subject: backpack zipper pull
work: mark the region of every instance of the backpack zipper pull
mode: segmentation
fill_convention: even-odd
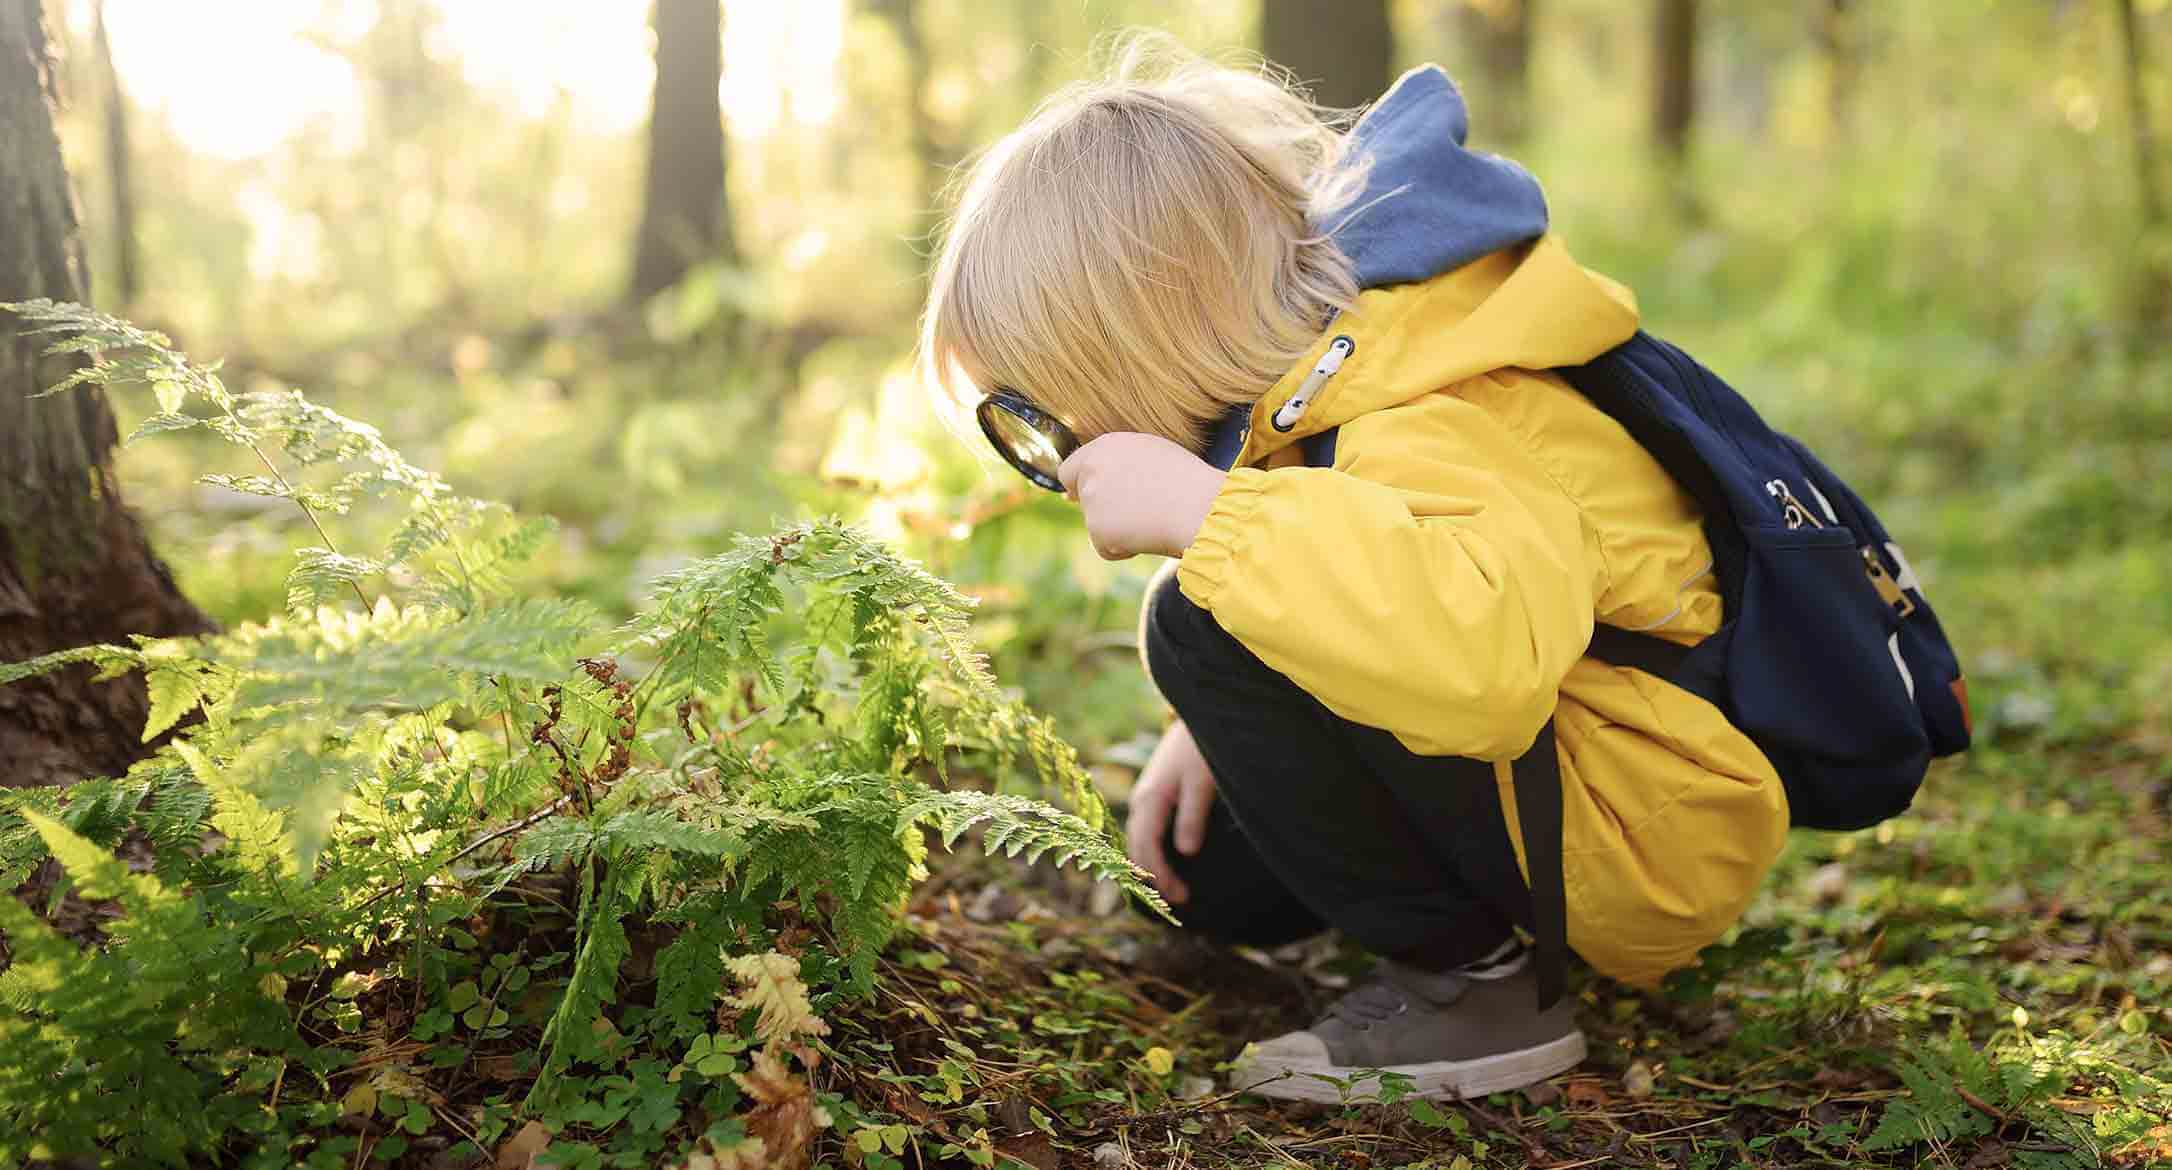
[[[1346,334],[1335,338],[1314,368],[1291,397],[1274,414],[1270,422],[1277,432],[1286,432],[1292,429],[1324,383],[1337,373],[1354,349],[1354,341]]]

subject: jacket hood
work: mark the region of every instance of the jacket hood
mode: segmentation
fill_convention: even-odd
[[[1546,202],[1538,181],[1515,162],[1467,149],[1468,109],[1450,77],[1435,64],[1409,70],[1372,106],[1351,132],[1352,153],[1371,160],[1364,193],[1322,226],[1353,263],[1361,289],[1426,280],[1501,249],[1541,237],[1549,224]]]
[[[1220,468],[1243,464],[1359,416],[1503,367],[1544,369],[1587,362],[1634,334],[1637,318],[1633,295],[1623,286],[1577,265],[1547,232],[1545,199],[1536,178],[1509,160],[1467,149],[1468,112],[1456,87],[1440,67],[1426,64],[1403,75],[1351,130],[1356,149],[1370,159],[1366,191],[1323,227],[1352,260],[1362,293],[1354,306],[1329,325],[1310,352],[1251,408],[1236,408],[1211,437],[1204,458]],[[1268,421],[1296,392],[1337,337],[1353,342],[1347,362],[1319,385],[1296,425],[1279,432]]]

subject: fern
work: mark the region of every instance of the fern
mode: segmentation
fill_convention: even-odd
[[[0,999],[15,1009],[0,1018],[0,1161],[14,1162],[40,1147],[62,1154],[86,1154],[109,1144],[172,1164],[253,1108],[227,1085],[224,1050],[236,1043],[289,1055],[300,1048],[281,1005],[268,999],[251,965],[234,961],[241,938],[232,927],[208,922],[199,903],[146,875],[131,874],[112,854],[51,818],[28,812],[24,816],[87,896],[117,898],[124,914],[110,926],[114,942],[86,952],[59,935],[12,898],[0,898],[0,923],[14,956],[0,979]],[[102,1098],[128,1101],[125,1111],[83,1107]]]
[[[984,848],[1032,863],[1047,859],[1054,867],[1075,866],[1103,880],[1112,881],[1167,917],[1169,908],[1125,854],[1100,831],[1080,817],[1018,795],[961,790],[929,793],[905,806],[898,814],[901,823],[924,824],[936,829],[947,848],[976,824],[983,827]]]
[[[247,1135],[296,1134],[273,1158],[296,1161],[350,1092],[410,1092],[427,1059],[457,1070],[485,1042],[541,1049],[528,1107],[603,1125],[585,1070],[619,1065],[621,1043],[681,1045],[704,1033],[722,987],[724,953],[762,953],[780,932],[818,940],[831,989],[867,994],[935,833],[947,846],[977,828],[990,852],[1084,869],[1166,912],[1111,836],[1105,811],[1075,756],[1046,721],[1003,692],[969,638],[970,598],[862,532],[829,518],[748,537],[657,582],[644,611],[612,630],[580,603],[515,598],[511,570],[548,539],[549,525],[461,495],[393,451],[375,429],[288,392],[236,393],[157,334],[78,307],[37,302],[12,307],[58,350],[90,357],[58,387],[146,385],[157,409],[131,440],[205,430],[256,455],[260,472],[206,480],[291,503],[316,534],[286,577],[287,613],[214,635],[70,650],[0,667],[0,686],[64,668],[145,672],[155,755],[120,778],[87,780],[64,791],[0,792],[0,876],[16,882],[53,855],[82,894],[118,898],[123,913],[99,940],[65,938],[19,902],[0,899],[12,962],[1,974],[0,1165],[40,1149],[123,1164],[216,1155]],[[656,955],[653,1004],[620,1004],[621,973],[639,937],[676,934]],[[367,507],[387,513],[379,545],[342,547],[330,524]],[[154,872],[131,874],[109,851],[126,839],[149,843]],[[376,1056],[368,1081],[341,1070],[363,1045]],[[517,997],[484,999],[535,971],[553,972]],[[397,1013],[358,989],[390,985]]]

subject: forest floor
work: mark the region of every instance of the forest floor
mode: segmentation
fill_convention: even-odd
[[[1032,1167],[1653,1167],[2165,1165],[2172,1156],[2172,1019],[2172,902],[2165,899],[2172,743],[2142,733],[2112,743],[2008,750],[1992,744],[1935,772],[1911,814],[1863,834],[1798,834],[1740,931],[1660,992],[1639,992],[1585,973],[1575,991],[1593,1055],[1576,1071],[1525,1091],[1447,1105],[1293,1106],[1229,1092],[1227,1063],[1248,1040],[1304,1026],[1365,962],[1328,938],[1272,955],[1195,946],[1070,878],[963,855],[943,865],[912,903],[914,941],[891,952],[874,1003],[834,1008],[832,1090],[945,1138],[985,1129],[1002,1155]]]

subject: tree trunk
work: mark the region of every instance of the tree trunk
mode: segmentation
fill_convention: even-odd
[[[125,97],[112,58],[105,16],[105,0],[97,0],[94,9],[94,48],[103,91],[106,162],[110,193],[116,285],[114,304],[120,312],[133,304],[140,290],[139,261]]]
[[[1655,147],[1668,166],[1677,166],[1685,155],[1695,112],[1696,81],[1695,70],[1697,18],[1697,0],[1655,0],[1654,21],[1652,132]]]
[[[118,431],[105,397],[92,386],[43,400],[29,397],[67,372],[67,365],[38,357],[39,339],[21,337],[11,316],[0,312],[0,661],[16,661],[61,648],[100,642],[121,642],[135,632],[162,636],[205,631],[211,624],[177,589],[121,500],[111,461]],[[38,0],[0,0],[0,301],[40,298],[81,301],[85,292],[76,213],[52,117],[54,75]],[[142,754],[141,732],[147,708],[140,676],[93,684],[87,667],[0,687],[0,786],[52,785],[95,774],[117,775]]]
[[[1826,56],[1828,114],[1834,138],[1845,139],[1849,126],[1854,95],[1859,83],[1856,23],[1853,0],[1824,0],[1817,23],[1817,38]]]
[[[1478,75],[1473,114],[1474,137],[1507,143],[1521,142],[1531,130],[1530,60],[1533,48],[1533,19],[1538,0],[1464,0],[1456,9],[1458,32]]]
[[[2145,86],[2149,73],[2146,45],[2134,0],[2114,0],[2120,21],[2130,107],[2130,131],[2139,198],[2145,224],[2152,229],[2165,226],[2167,213],[2166,202],[2161,188],[2156,157],[2154,126]]]
[[[642,300],[677,282],[697,261],[735,253],[726,209],[725,142],[720,99],[722,40],[721,0],[658,0],[655,8],[656,66],[644,213],[637,242],[632,294]]]
[[[869,7],[890,23],[906,65],[906,93],[904,97],[908,118],[910,146],[916,163],[915,218],[924,232],[932,229],[942,178],[948,165],[937,139],[935,123],[926,99],[932,67],[931,56],[921,24],[920,0],[874,0]]]
[[[1375,99],[1392,79],[1394,42],[1387,0],[1264,0],[1261,18],[1260,51],[1269,60],[1291,72],[1308,87],[1317,103],[1334,108],[1355,108]]]

